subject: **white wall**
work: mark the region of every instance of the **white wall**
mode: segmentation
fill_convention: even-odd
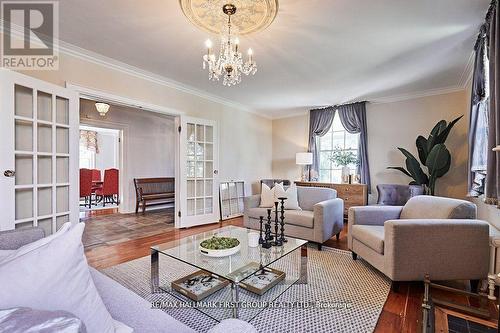
[[[175,142],[176,134],[174,117],[149,112],[145,112],[138,109],[112,105],[105,117],[101,117],[95,110],[94,102],[82,99],[80,105],[80,123],[90,123],[96,127],[100,122],[103,127],[114,126],[125,128],[123,134],[124,150],[123,154],[124,168],[120,175],[126,174],[126,179],[123,179],[123,191],[125,192],[123,212],[130,212],[135,211],[135,188],[133,182],[133,178],[164,177],[175,177]]]
[[[367,103],[368,147],[372,187],[372,194],[371,201],[376,200],[376,185],[383,183],[395,183],[406,184],[411,180],[398,171],[385,169],[389,166],[404,166],[405,157],[397,150],[398,146],[406,148],[416,156],[415,139],[420,134],[427,136],[434,125],[441,119],[451,120],[458,116],[463,114],[467,115],[465,91],[453,93],[412,99],[391,103]],[[273,120],[273,177],[280,178],[297,179],[300,175],[300,169],[295,164],[295,152],[307,151],[308,137],[308,114],[294,117]],[[452,166],[449,173],[438,181],[437,188],[437,194],[460,198],[464,198],[466,194],[466,172],[467,150],[465,145],[468,120],[466,116],[454,128],[447,142],[447,146],[452,154]]]
[[[102,177],[104,170],[112,168],[119,168],[119,142],[118,144],[119,137],[119,133],[105,132],[97,131],[97,140],[99,149],[99,153],[95,154],[95,168],[102,171]]]

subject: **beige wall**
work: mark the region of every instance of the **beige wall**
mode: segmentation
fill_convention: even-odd
[[[207,99],[158,83],[138,77],[85,60],[64,54],[60,54],[59,71],[24,71],[25,74],[63,86],[66,82],[137,100],[183,112],[188,115],[217,121],[219,126],[220,146],[219,180],[233,179],[244,180],[246,184],[247,193],[257,189],[259,179],[263,177],[270,177],[272,173],[271,169],[272,147],[270,143],[272,139],[272,121],[257,115]]]
[[[416,155],[415,140],[419,134],[428,134],[436,122],[442,119],[450,120],[462,114],[466,114],[466,95],[465,91],[454,93],[425,97],[390,103],[367,103],[368,143],[370,169],[372,180],[372,190],[375,195],[370,201],[376,200],[376,185],[383,183],[407,183],[411,180],[396,170],[387,170],[386,166],[404,166],[404,156],[395,148],[399,146],[405,148]],[[273,120],[273,176],[278,178],[283,177],[294,179],[298,179],[300,170],[295,164],[294,156],[296,152],[306,151],[308,139],[308,115]],[[438,181],[437,188],[437,194],[461,198],[466,196],[466,163],[467,159],[466,138],[466,129],[469,121],[465,117],[455,127],[447,142],[447,146],[452,154],[452,166],[449,173]]]

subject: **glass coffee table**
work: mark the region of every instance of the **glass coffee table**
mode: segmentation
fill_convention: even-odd
[[[249,321],[268,306],[280,306],[274,303],[278,297],[295,283],[307,283],[307,241],[288,237],[286,244],[265,249],[260,246],[252,248],[248,246],[248,233],[253,231],[242,227],[229,226],[194,235],[175,241],[158,245],[151,247],[151,284],[152,292],[168,292],[180,300],[197,304],[196,308],[216,320],[220,321],[231,317]],[[173,288],[171,282],[178,279],[182,279],[187,270],[191,273],[202,270],[223,281],[225,286],[196,303]],[[210,238],[214,235],[237,238],[241,247],[240,251],[230,256],[219,258],[205,256],[199,249],[199,244],[204,240]],[[249,288],[250,282],[261,278],[259,276],[268,271],[284,273],[284,277],[271,288],[260,294]],[[160,277],[160,255],[164,256],[168,263],[172,263],[172,270]],[[180,272],[175,277],[179,263],[182,262],[184,274]],[[161,285],[159,280],[168,281]],[[169,275],[170,279],[166,279],[165,275]],[[176,265],[171,260],[177,261]],[[170,264],[166,264],[170,268]]]

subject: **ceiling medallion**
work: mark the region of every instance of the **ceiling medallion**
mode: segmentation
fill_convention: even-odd
[[[220,33],[221,23],[227,20],[226,14],[220,9],[228,3],[234,5],[237,9],[237,13],[233,13],[232,22],[233,26],[239,29],[239,35],[244,35],[257,32],[266,29],[274,20],[278,10],[278,0],[185,0],[179,0],[182,9],[186,17],[196,26],[207,32],[216,34]]]

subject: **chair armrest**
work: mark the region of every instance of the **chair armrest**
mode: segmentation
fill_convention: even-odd
[[[45,237],[45,233],[43,229],[39,227],[34,228],[20,229],[16,230],[12,230],[0,232],[0,250],[15,250],[25,245],[41,239]]]
[[[386,221],[384,225],[385,242],[384,247],[384,256],[386,256],[386,274],[395,281],[408,281],[423,280],[426,274],[429,274],[431,280],[467,280],[482,279],[487,277],[489,265],[489,227],[487,222],[478,220],[458,219],[402,219]]]
[[[343,221],[344,203],[342,199],[338,198],[334,198],[317,203],[313,206],[315,226],[314,227],[315,239],[322,242],[326,241],[334,235],[340,232],[343,228]],[[315,223],[319,222],[319,226]]]
[[[256,195],[249,196],[244,198],[244,207],[245,213],[248,209],[252,208],[256,208],[260,206],[260,200],[261,196],[260,194],[256,194]]]
[[[399,219],[403,206],[360,206],[358,207],[351,207],[348,212],[348,216],[349,226],[354,225],[370,225],[383,226],[385,221],[395,219]]]

